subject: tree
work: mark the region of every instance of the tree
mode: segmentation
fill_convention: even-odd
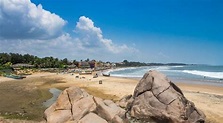
[[[68,59],[66,58],[65,57],[62,61],[62,62],[64,65],[68,65]]]
[[[88,57],[85,61],[85,62],[89,62],[90,61]]]
[[[127,60],[123,60],[123,61],[125,64],[129,62]]]
[[[9,54],[5,53],[0,53],[0,64],[2,65],[6,63],[11,61],[11,58]]]
[[[6,68],[11,68],[12,63],[10,62],[8,62],[4,64],[3,67]]]

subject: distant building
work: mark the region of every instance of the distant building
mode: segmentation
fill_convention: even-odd
[[[78,67],[76,65],[72,64],[73,65],[68,65],[67,68],[72,69]]]
[[[116,68],[116,63],[112,63],[111,66],[112,68]]]
[[[90,68],[90,64],[88,62],[82,61],[80,63],[79,61],[78,67],[81,68]]]
[[[100,62],[95,62],[95,67],[96,67],[98,68],[103,67],[103,62],[102,62],[98,61]]]
[[[110,68],[111,66],[111,64],[109,63],[104,63],[103,66],[107,68]]]
[[[97,61],[93,60],[89,62],[88,62],[90,66],[91,69],[95,68],[96,64],[96,62]]]
[[[126,64],[123,62],[119,62],[114,64],[116,64],[116,66],[122,66]]]

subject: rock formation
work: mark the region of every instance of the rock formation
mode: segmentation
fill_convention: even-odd
[[[196,108],[194,104],[186,99],[183,94],[181,90],[164,75],[156,71],[150,71],[145,74],[136,87],[133,96],[131,95],[126,96],[118,102],[114,103],[113,101],[109,100],[104,100],[90,95],[85,91],[79,88],[75,87],[71,87],[63,91],[58,98],[56,102],[47,109],[44,113],[46,119],[48,123],[63,123],[67,122],[72,123],[130,123],[142,123],[146,122],[157,123],[205,123],[205,115],[200,111]]]
[[[204,123],[205,121],[205,115],[200,111],[196,108],[194,104],[186,99],[183,94],[181,90],[164,75],[156,71],[149,71],[149,72],[145,74],[136,87],[133,96],[133,101],[129,104],[130,116],[134,118],[139,119],[143,121],[154,121],[160,123]]]
[[[103,100],[100,98],[98,98],[88,94],[87,92],[79,88],[75,87],[71,87],[67,89],[66,89],[61,93],[56,102],[47,109],[45,110],[44,114],[46,119],[48,123],[63,123],[67,122],[76,123],[106,123],[110,122],[115,123],[122,123],[124,122],[125,110],[117,106],[113,101],[109,100]]]

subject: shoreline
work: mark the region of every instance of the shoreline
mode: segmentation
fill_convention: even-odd
[[[219,87],[223,87],[223,83],[216,80],[211,81],[205,80],[199,80],[193,79],[195,80],[191,79],[182,79],[172,78],[168,77],[169,80],[171,80],[171,82],[178,83],[186,84],[199,85],[215,86]],[[111,74],[111,77],[117,78],[132,79],[140,81],[139,80],[143,77],[131,77],[113,76]]]
[[[33,99],[35,95],[36,96],[41,99],[37,101],[33,101],[33,102],[41,104],[48,99],[50,99],[52,95],[49,91],[50,88],[56,88],[62,90],[68,87],[72,86],[76,86],[84,89],[91,94],[95,96],[116,101],[121,99],[125,95],[133,94],[135,87],[140,79],[133,78],[117,77],[112,77],[114,76],[108,77],[100,76],[97,78],[93,78],[93,75],[64,74],[60,73],[59,74],[55,73],[50,73],[46,72],[44,73],[35,73],[22,80],[17,80],[5,78],[0,77],[0,86],[5,87],[4,89],[9,90],[16,92],[22,93],[34,93],[34,95],[29,99]],[[182,90],[186,98],[191,101],[195,104],[197,108],[201,109],[207,115],[207,120],[213,123],[220,123],[223,119],[223,87],[219,86],[210,85],[206,85],[202,84],[203,85],[195,84],[178,82],[177,83],[175,79],[173,82]],[[41,121],[42,117],[39,113],[38,119],[29,119],[34,120]],[[7,99],[8,94],[7,96],[1,95],[1,99],[10,100]],[[16,94],[12,93],[14,97],[20,99],[25,97],[18,98]],[[42,109],[38,106],[31,110]],[[39,90],[45,90],[39,92],[43,93],[38,97]],[[6,103],[0,102],[3,107]],[[102,80],[102,84],[99,84],[99,80]],[[17,90],[12,87],[18,86]],[[5,92],[0,89],[0,93]],[[14,104],[12,101],[12,105],[17,105],[21,104]],[[37,96],[34,92],[37,91]],[[21,110],[20,108],[16,110]],[[18,89],[19,87],[22,89]],[[45,95],[47,96],[40,96]],[[26,104],[29,105],[31,104]]]
[[[177,83],[191,84],[196,85],[203,85],[212,86],[216,86],[223,87],[223,83],[216,80],[211,81],[205,80],[199,80],[193,79],[195,80],[191,79],[178,79],[170,78],[171,80]]]

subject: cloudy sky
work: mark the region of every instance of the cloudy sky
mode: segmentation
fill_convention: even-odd
[[[0,52],[11,52],[24,54],[26,53],[36,55],[40,57],[51,56],[60,58],[77,59],[75,60],[87,59],[87,58],[106,61],[122,61],[126,59],[130,61],[153,62],[161,62],[165,63],[170,62],[196,63],[205,64],[223,65],[223,2],[220,0],[171,0],[164,1],[158,0],[115,0],[110,1],[102,0],[22,0],[0,0]]]

